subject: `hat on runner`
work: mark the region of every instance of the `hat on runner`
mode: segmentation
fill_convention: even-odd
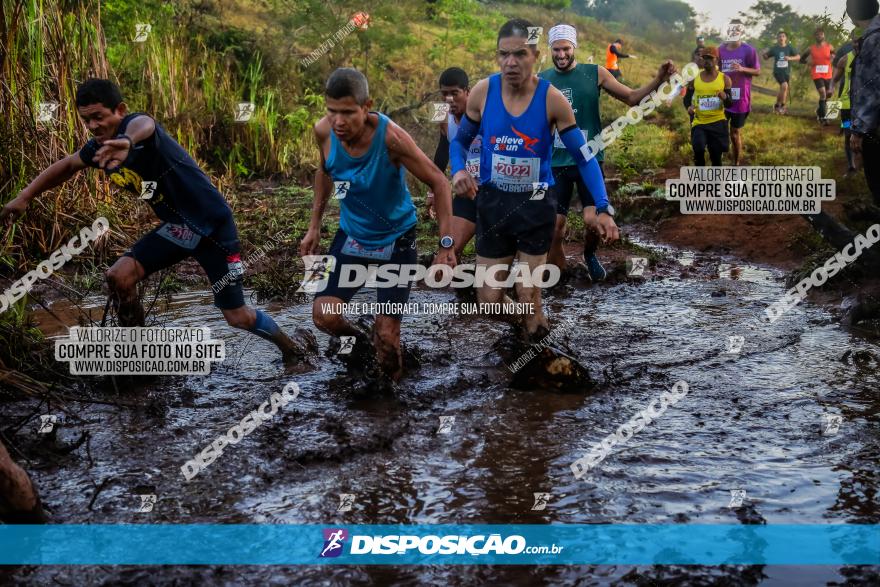
[[[711,46],[705,46],[700,51],[700,56],[710,55],[717,59],[719,58],[719,52],[717,47]]]
[[[560,24],[551,28],[549,32],[549,44],[552,48],[554,41],[563,40],[571,42],[574,47],[577,48],[577,34],[576,30],[573,26],[565,24]]]
[[[698,35],[696,38],[697,41],[704,41],[705,39],[706,38],[702,35]]]
[[[875,17],[878,13],[878,0],[847,0],[846,6],[847,14],[854,20],[869,20]]]

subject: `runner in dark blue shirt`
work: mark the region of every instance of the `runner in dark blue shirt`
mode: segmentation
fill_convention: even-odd
[[[91,79],[78,86],[76,100],[78,111],[93,136],[78,153],[70,155],[48,167],[0,212],[0,219],[11,221],[24,212],[30,200],[50,189],[61,184],[86,167],[102,168],[114,183],[145,200],[164,224],[139,239],[108,271],[106,275],[120,326],[143,326],[145,317],[135,285],[151,274],[171,266],[189,257],[195,258],[211,280],[215,304],[221,310],[229,325],[247,330],[278,345],[286,361],[303,357],[303,348],[288,337],[268,314],[245,305],[241,278],[243,274],[237,230],[231,211],[224,198],[185,150],[150,117],[140,113],[129,114],[118,87],[109,80]],[[303,336],[310,340],[311,334],[303,330]]]

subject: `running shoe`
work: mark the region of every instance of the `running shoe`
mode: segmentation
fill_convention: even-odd
[[[595,282],[604,281],[607,275],[607,272],[594,253],[584,258],[591,278]]]

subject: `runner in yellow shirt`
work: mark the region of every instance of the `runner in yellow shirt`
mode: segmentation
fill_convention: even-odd
[[[719,53],[717,48],[709,46],[701,50],[703,70],[688,86],[693,89],[693,100],[688,113],[693,115],[692,132],[692,144],[696,166],[705,166],[705,151],[708,147],[712,166],[721,166],[723,153],[729,150],[730,141],[728,127],[725,115],[725,107],[729,107],[732,101],[729,92],[732,84],[731,79],[717,68]]]

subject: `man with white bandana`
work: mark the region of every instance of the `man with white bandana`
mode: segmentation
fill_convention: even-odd
[[[633,89],[621,83],[604,67],[594,64],[578,64],[575,57],[577,45],[577,31],[572,25],[558,24],[549,30],[549,44],[554,67],[541,72],[538,77],[546,79],[561,92],[571,105],[579,129],[587,142],[602,132],[599,108],[600,89],[604,89],[608,94],[629,106],[637,105],[641,100],[655,90],[675,72],[675,67],[670,60],[661,65],[654,80],[641,88]],[[563,243],[567,215],[575,184],[582,203],[585,228],[584,247],[584,259],[593,281],[602,281],[607,273],[595,255],[599,242],[598,214],[606,213],[613,216],[615,210],[611,207],[597,209],[594,199],[578,171],[577,165],[556,133],[551,164],[555,183],[550,189],[557,207],[556,226],[547,261],[565,270],[566,264]],[[604,152],[600,151],[596,157],[601,169],[604,159]]]

